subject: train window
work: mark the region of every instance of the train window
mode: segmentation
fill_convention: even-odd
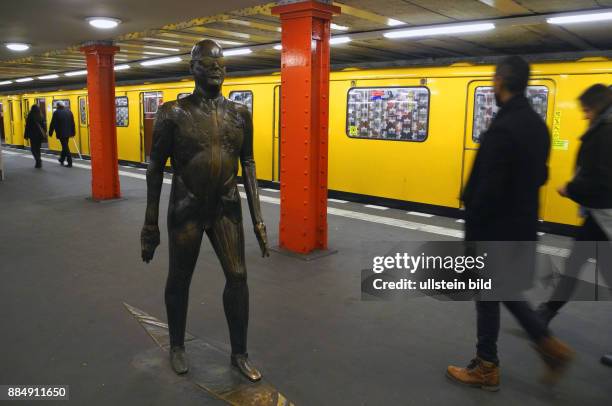
[[[482,135],[488,128],[499,109],[496,104],[493,87],[487,86],[483,86],[475,88],[474,111],[472,138],[475,143],[479,143]],[[527,86],[526,95],[530,103],[536,112],[541,116],[543,120],[546,120],[548,104],[548,88],[545,86]]]
[[[179,93],[177,97],[177,100],[179,100],[186,97],[190,96],[193,93]]]
[[[66,99],[56,99],[52,101],[52,104],[53,110],[56,110],[58,104],[60,103],[68,110],[70,110],[70,100]]]
[[[251,114],[253,113],[253,95],[252,91],[232,91],[229,95],[229,99],[235,102],[243,104],[246,106]]]
[[[382,87],[380,88],[351,88],[348,93],[347,114],[347,136],[355,138],[379,139],[422,142],[426,140],[428,133],[428,125],[430,93],[426,87]]]
[[[87,126],[87,101],[85,97],[80,97],[79,100],[79,107],[80,125],[83,126]]]
[[[120,96],[115,98],[116,110],[116,127],[127,127],[129,123],[129,114],[128,101],[128,97],[124,96]]]
[[[156,114],[159,106],[163,104],[162,93],[160,92],[148,92],[144,94],[144,111],[145,115]],[[154,119],[154,116],[150,117]]]

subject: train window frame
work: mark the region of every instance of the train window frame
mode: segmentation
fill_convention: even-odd
[[[345,127],[345,134],[348,138],[364,140],[383,141],[411,142],[416,143],[424,143],[429,139],[430,131],[431,101],[431,91],[427,86],[421,85],[414,85],[412,86],[366,86],[362,87],[358,86],[353,86],[348,89],[346,94]],[[349,125],[349,98],[351,91],[358,90],[379,90],[381,89],[424,89],[427,93],[427,114],[425,130],[425,136],[422,140],[406,139],[379,138],[355,136],[350,134]]]
[[[252,116],[253,116],[254,106],[254,94],[252,90],[232,90],[228,95],[228,99],[236,103],[242,104],[246,106]],[[251,106],[249,109],[249,106],[243,103],[235,101],[231,99],[233,93],[249,93],[251,98]]]
[[[57,109],[57,104],[61,102],[67,110],[73,111],[71,109],[71,103],[69,99],[53,99],[52,102],[52,109],[54,113]]]
[[[88,124],[88,102],[86,96],[79,96],[78,98],[79,110],[79,123],[81,127],[86,127]]]
[[[129,107],[129,97],[127,96],[116,96],[115,99],[115,121],[116,127],[129,127],[130,118]],[[126,116],[125,125],[119,125],[118,122],[118,108],[125,108],[126,113],[127,112]],[[117,101],[120,99],[125,99],[126,103],[125,105],[119,106],[117,105]]]
[[[477,104],[477,98],[478,90],[484,88],[493,89],[493,85],[484,85],[482,86],[476,86],[474,89],[473,101],[472,112],[472,118],[471,139],[474,144],[481,144],[481,140],[482,136],[486,131],[486,129],[479,133],[477,138],[475,135],[476,112]],[[528,85],[527,89],[532,88],[542,88],[546,89],[546,106],[544,112],[544,118],[539,114],[546,123],[548,117],[549,101],[549,96],[551,91],[550,87],[544,84],[537,84],[535,85]],[[493,120],[495,116],[491,117],[491,121]]]

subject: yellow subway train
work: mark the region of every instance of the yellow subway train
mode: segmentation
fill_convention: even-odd
[[[370,199],[433,211],[461,209],[460,194],[478,146],[479,137],[497,111],[492,91],[493,66],[459,63],[448,66],[365,69],[353,68],[332,72],[330,81],[329,166],[329,189],[339,194],[362,200]],[[545,222],[566,225],[575,225],[579,222],[577,206],[557,195],[556,188],[571,178],[580,135],[588,128],[576,99],[588,86],[597,83],[612,84],[612,61],[606,58],[585,58],[577,61],[533,64],[528,96],[534,108],[547,122],[553,139],[550,163],[550,179],[542,190],[541,217]],[[153,118],[160,104],[189,94],[193,88],[192,80],[117,86],[116,97],[118,153],[120,160],[145,164],[150,149]],[[273,182],[279,181],[279,138],[290,134],[279,134],[280,92],[280,74],[227,78],[223,90],[225,96],[248,105],[253,114],[258,178]],[[0,100],[4,129],[4,143],[17,146],[28,146],[23,137],[25,117],[31,105],[37,102],[46,113],[48,124],[56,102],[61,101],[73,111],[78,131],[71,151],[89,155],[89,123],[86,88],[75,90],[0,95]],[[49,143],[49,150],[61,150],[58,141],[53,137]]]

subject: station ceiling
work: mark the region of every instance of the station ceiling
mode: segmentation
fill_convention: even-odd
[[[226,50],[249,48],[252,52],[247,55],[227,56],[226,63],[230,72],[252,72],[279,68],[280,52],[273,47],[280,42],[280,21],[269,12],[276,3],[261,4],[261,0],[225,0],[221,2],[204,2],[197,0],[99,0],[95,2],[80,0],[32,1],[19,3],[4,1],[0,4],[0,42],[23,42],[32,44],[31,50],[19,54],[2,47],[0,53],[0,92],[11,92],[34,88],[55,87],[84,83],[84,76],[65,76],[66,73],[85,69],[84,55],[79,51],[79,45],[90,40],[114,40],[121,50],[116,56],[116,64],[128,64],[130,68],[116,72],[118,81],[145,80],[188,75],[187,54],[194,43],[204,38],[216,39]],[[352,41],[331,46],[332,65],[343,67],[369,62],[398,64],[419,61],[483,61],[489,57],[507,54],[547,54],[551,57],[611,56],[612,46],[609,22],[550,25],[547,18],[574,12],[612,11],[612,0],[343,0],[334,4],[341,7],[342,14],[334,18],[333,37],[349,37]],[[447,35],[427,35],[413,38],[391,39],[383,34],[401,30],[462,23],[494,23],[495,29],[481,32]],[[118,17],[123,22],[109,33],[89,26],[85,19],[92,16]],[[141,61],[172,56],[183,57],[181,62],[147,67],[140,65]],[[58,73],[57,79],[42,80],[37,77]],[[23,77],[32,77],[32,82],[14,82]]]

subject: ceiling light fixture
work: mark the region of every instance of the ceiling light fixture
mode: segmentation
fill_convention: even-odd
[[[273,47],[274,49],[279,51],[282,50],[282,45],[280,44],[275,45]]]
[[[333,23],[331,23],[330,28],[332,29],[341,31],[345,31],[349,30],[349,28],[348,26],[344,26]]]
[[[180,44],[180,41],[174,40],[164,39],[160,38],[144,37],[143,40],[148,41],[161,42],[173,44]]]
[[[121,23],[120,19],[105,17],[90,17],[85,20],[92,26],[99,29],[111,29],[117,27]]]
[[[341,36],[339,37],[332,37],[329,42],[332,45],[344,44],[350,42],[351,40],[351,38],[347,36]]]
[[[244,55],[251,54],[252,50],[249,48],[238,48],[236,49],[231,49],[224,51],[223,50],[223,55],[226,56],[231,56]]]
[[[55,74],[51,74],[49,75],[39,76],[38,79],[43,80],[55,79],[59,77],[59,75]]]
[[[87,75],[87,70],[80,70],[78,71],[74,71],[65,73],[64,76],[70,77],[74,76],[78,76]]]
[[[153,66],[157,65],[174,63],[182,61],[182,57],[167,57],[169,58],[154,59],[141,62],[140,65],[145,66]]]
[[[114,66],[114,70],[117,71],[125,70],[130,68],[130,65],[126,64],[122,64],[120,65],[116,65]]]
[[[7,48],[13,51],[23,52],[24,51],[28,50],[30,47],[30,45],[25,43],[7,43],[5,44],[6,48]]]
[[[178,48],[174,48],[162,47],[156,46],[146,45],[142,47],[144,48],[158,50],[168,51],[173,52],[180,52],[180,49]]]
[[[6,81],[4,81],[0,82],[0,85],[7,85],[13,83],[12,81],[8,80]]]
[[[396,19],[390,18],[388,18],[387,21],[387,25],[390,26],[394,26],[405,25],[406,23],[402,21]]]
[[[557,25],[562,24],[585,23],[599,22],[601,21],[612,20],[612,12],[602,12],[598,13],[591,13],[583,14],[567,15],[555,17],[548,18],[547,21],[549,24],[553,24]]]
[[[419,28],[395,31],[384,33],[384,37],[393,39],[396,38],[407,38],[428,36],[441,35],[455,34],[486,31],[494,29],[495,25],[491,23],[484,23],[482,24],[473,24],[451,25],[444,25],[428,28]]]
[[[34,79],[30,77],[26,77],[28,78],[24,78],[16,79],[15,82],[19,83],[33,81]]]

